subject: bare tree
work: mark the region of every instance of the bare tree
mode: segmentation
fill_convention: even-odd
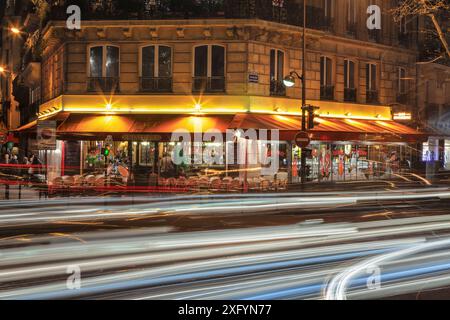
[[[400,22],[404,18],[410,16],[426,16],[430,18],[433,24],[439,38],[442,44],[445,49],[447,55],[450,59],[450,50],[449,45],[444,34],[436,16],[443,10],[449,10],[450,8],[447,0],[403,0],[396,8],[392,10],[392,13],[396,22]]]

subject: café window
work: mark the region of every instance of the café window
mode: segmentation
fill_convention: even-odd
[[[106,45],[104,46],[94,46],[89,48],[89,70],[88,91],[95,91],[100,90],[105,91],[118,91],[119,87],[120,59],[120,49],[116,46]]]
[[[194,51],[193,90],[195,92],[225,92],[225,47],[220,45],[203,45],[195,47]]]
[[[284,71],[284,52],[273,48],[270,52],[270,95],[285,96],[286,94],[285,86],[283,85]]]
[[[356,98],[355,77],[355,63],[352,61],[347,59],[345,60],[344,61],[344,100],[347,102],[356,102]]]
[[[320,70],[321,74],[320,78],[321,84],[321,90],[320,94],[321,100],[333,100],[334,98],[334,86],[332,83],[332,71],[333,73],[332,64],[332,59],[328,57],[323,56],[321,57]]]
[[[141,67],[140,72],[140,87],[141,91],[154,92],[168,92],[172,91],[172,51],[171,47],[159,45],[153,45],[149,46],[141,47],[140,63]]]

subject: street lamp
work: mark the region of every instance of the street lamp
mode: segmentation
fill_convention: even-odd
[[[11,27],[10,30],[12,33],[17,35],[21,33],[20,29],[19,29],[15,27]]]
[[[306,65],[306,7],[307,9],[306,2],[308,0],[303,0],[303,21],[302,40],[303,44],[302,57],[302,75],[299,75],[296,71],[291,71],[289,75],[284,78],[283,83],[286,87],[293,87],[295,84],[295,77],[301,80],[302,84],[302,104],[301,109],[302,111],[301,128],[302,133],[307,131],[306,124],[306,109],[308,108],[306,105],[306,82],[305,73]],[[306,181],[306,153],[303,147],[301,154],[301,184],[303,185]]]
[[[289,75],[284,78],[283,81],[284,86],[289,88],[294,86],[295,84],[295,77],[296,77],[301,80],[302,80],[302,76],[300,76],[297,72],[293,71],[291,71]]]

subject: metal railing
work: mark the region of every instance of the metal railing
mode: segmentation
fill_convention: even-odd
[[[328,86],[321,86],[320,91],[320,99],[323,100],[334,100],[334,86],[330,85],[326,85]]]
[[[344,101],[347,102],[356,102],[356,92],[357,94],[356,88],[344,88]]]
[[[270,95],[275,96],[286,96],[286,88],[281,80],[271,80],[270,85]]]
[[[223,76],[216,76],[212,77],[193,77],[193,84],[192,91],[195,92],[219,93],[221,93],[225,92],[225,77]]]
[[[140,80],[140,91],[145,92],[172,92],[172,87],[173,81],[172,77],[141,77]]]
[[[357,25],[354,21],[353,23],[349,22],[348,21],[346,28],[346,33],[347,35],[352,37],[356,37],[357,33]]]
[[[116,92],[120,91],[119,82],[120,84],[120,78],[118,77],[90,77],[89,79],[88,77],[87,89],[88,91],[93,92],[99,91],[106,92]]]
[[[376,90],[367,90],[366,93],[366,102],[369,103],[375,104],[379,103],[378,95],[378,91]]]
[[[401,93],[399,94],[398,94],[396,99],[397,103],[403,104],[407,104],[408,102],[408,94],[406,93]]]

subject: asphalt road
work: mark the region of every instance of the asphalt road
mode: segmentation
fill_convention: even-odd
[[[81,197],[34,200],[5,200],[0,202],[0,299],[402,299],[449,298],[450,276],[450,189],[446,187],[410,187],[389,189],[270,194],[230,195],[186,195]]]

